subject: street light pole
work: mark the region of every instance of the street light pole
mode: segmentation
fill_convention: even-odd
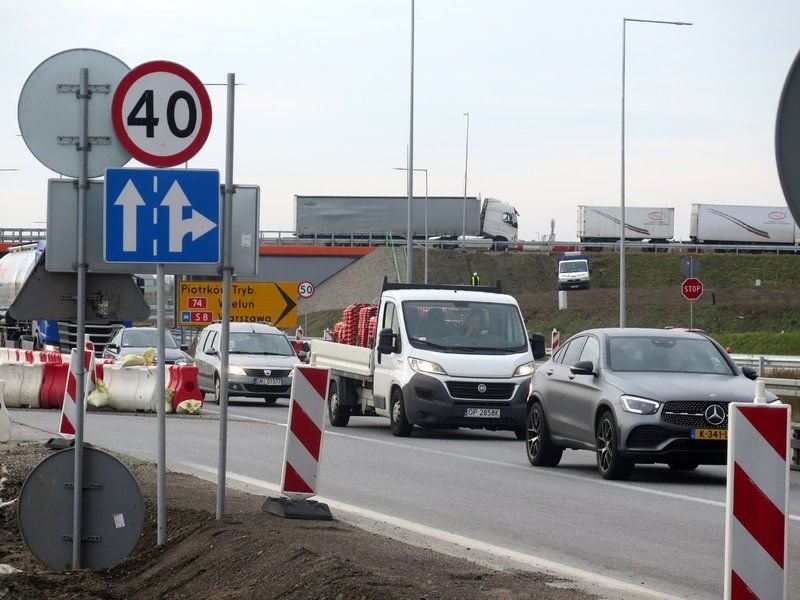
[[[428,169],[416,168],[412,172],[425,172],[425,204],[424,221],[425,235],[424,258],[424,283],[428,284],[428,243],[429,239],[428,228]],[[408,168],[394,168],[394,170],[404,171],[408,171]]]
[[[415,5],[414,0],[411,0],[411,50],[410,73],[410,114],[409,137],[408,162],[407,187],[408,204],[407,211],[407,283],[413,283],[413,255],[412,205],[413,195],[413,144],[414,122],[414,28],[415,18],[414,13]]]
[[[464,191],[464,199],[462,211],[462,242],[461,244],[462,250],[465,246],[466,224],[467,185],[468,177],[468,159],[469,137],[469,125],[470,113],[468,112],[462,114],[466,117],[466,132],[465,155]]]
[[[675,25],[680,26],[689,26],[693,23],[684,22],[638,19],[623,18],[622,55],[622,83],[621,106],[621,193],[620,206],[621,210],[620,217],[620,289],[619,312],[619,328],[626,328],[626,267],[625,244],[626,227],[625,220],[625,113],[626,69],[626,26],[628,22]]]

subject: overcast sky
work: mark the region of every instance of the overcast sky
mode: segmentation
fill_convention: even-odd
[[[522,240],[548,233],[555,218],[557,239],[575,239],[577,205],[619,205],[622,17],[690,21],[693,27],[629,23],[627,43],[627,204],[676,208],[676,236],[686,240],[691,203],[784,205],[773,156],[775,112],[786,74],[800,46],[800,3],[795,0],[558,0],[416,0],[415,167],[429,169],[431,195],[463,194],[466,111],[470,113],[468,194],[500,198],[518,207]],[[409,103],[410,0],[154,1],[116,2],[109,0],[32,1],[0,0],[0,87],[0,168],[18,168],[17,172],[0,172],[4,190],[1,227],[43,226],[46,208],[46,179],[55,175],[36,161],[18,135],[17,99],[28,74],[47,57],[68,48],[87,47],[107,51],[131,67],[155,59],[173,60],[195,72],[203,82],[224,82],[229,71],[243,84],[236,92],[235,182],[262,187],[261,230],[292,230],[294,194],[405,195],[405,175],[391,168],[405,166]],[[225,88],[211,87],[214,121],[210,139],[189,167],[224,169]],[[419,174],[416,191],[423,193],[425,179]]]

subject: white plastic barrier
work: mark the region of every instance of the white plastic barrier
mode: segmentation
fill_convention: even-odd
[[[20,387],[19,398],[20,405],[35,408],[40,408],[40,397],[44,374],[44,366],[41,364],[22,364],[22,369],[23,375]]]
[[[26,405],[20,403],[20,390],[22,385],[24,373],[23,369],[24,365],[20,363],[4,363],[0,365],[0,379],[5,380],[4,395],[4,400],[7,407],[20,407]]]
[[[4,403],[3,394],[4,381],[0,379],[0,443],[6,443],[10,441],[11,437],[11,422],[10,417]]]
[[[134,411],[155,412],[157,392],[155,367],[138,366],[134,367],[124,367],[117,365],[104,365],[103,379],[108,389],[109,397],[109,405],[119,411],[136,412]]]

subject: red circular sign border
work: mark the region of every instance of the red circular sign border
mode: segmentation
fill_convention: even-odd
[[[682,295],[686,300],[691,301],[696,301],[702,296],[704,291],[704,287],[702,283],[697,277],[691,277],[684,280],[681,285],[681,291]],[[687,296],[684,292],[684,287],[689,281],[696,282],[700,285],[700,293],[694,298],[687,297]]]
[[[313,297],[316,291],[316,287],[313,283],[313,282],[306,280],[305,280],[298,283],[298,294],[301,298],[306,299]],[[307,296],[302,296],[299,291],[300,286],[304,285],[302,284],[310,284],[312,287],[313,291],[311,295]]]
[[[116,134],[123,148],[135,159],[150,166],[159,167],[171,167],[187,161],[196,155],[207,140],[211,129],[212,117],[211,102],[205,87],[196,75],[181,65],[170,61],[158,60],[144,63],[130,70],[122,79],[115,90],[111,108],[112,123]],[[122,107],[125,96],[132,85],[142,77],[155,72],[167,72],[184,79],[192,88],[197,95],[201,107],[202,121],[197,134],[191,144],[187,148],[176,154],[165,156],[154,155],[138,147],[132,140],[125,129],[123,121]]]

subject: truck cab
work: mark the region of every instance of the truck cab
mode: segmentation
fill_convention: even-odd
[[[518,242],[518,213],[513,206],[505,202],[492,198],[486,198],[483,203],[481,213],[482,235],[498,242]]]
[[[583,256],[578,252],[567,252],[564,257],[559,258],[557,271],[559,286],[559,290],[582,289],[591,289],[590,276],[591,270],[589,264],[589,260],[587,256]]]
[[[375,415],[388,417],[394,436],[409,436],[415,426],[430,428],[478,428],[513,431],[519,439],[524,439],[526,410],[534,359],[520,310],[514,298],[493,288],[458,286],[427,286],[384,283],[377,319],[375,343],[368,349],[317,340],[311,341],[312,362],[330,368],[329,416],[332,424],[342,426],[354,415]]]

